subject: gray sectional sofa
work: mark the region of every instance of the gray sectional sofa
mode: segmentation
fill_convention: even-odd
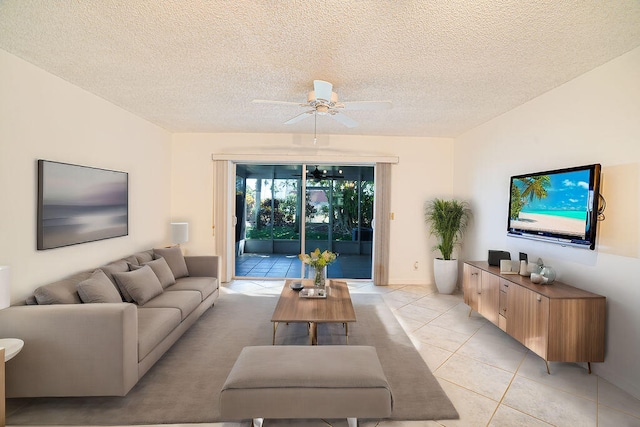
[[[219,295],[218,271],[219,263],[217,256],[183,256],[180,247],[170,247],[140,252],[97,268],[80,272],[64,279],[39,287],[23,305],[15,305],[0,311],[0,336],[20,338],[26,343],[19,356],[12,360],[6,371],[6,397],[78,396],[124,396],[199,317],[214,304]]]

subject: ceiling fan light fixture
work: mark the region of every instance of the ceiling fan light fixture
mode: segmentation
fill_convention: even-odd
[[[316,92],[312,90],[308,94],[307,103],[311,105],[321,105],[326,104],[330,106],[335,106],[338,102],[338,96],[336,92],[331,92],[331,99],[325,99],[316,97]]]
[[[327,115],[329,112],[329,106],[325,105],[318,105],[316,108],[316,113],[319,115]]]

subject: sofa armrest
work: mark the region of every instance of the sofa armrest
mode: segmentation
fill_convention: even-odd
[[[127,303],[108,304],[69,304],[34,306],[13,306],[0,311],[0,336],[20,338],[24,341],[24,348],[16,357],[6,364],[6,397],[67,396],[124,396],[138,381],[138,329],[137,310],[135,305]]]
[[[219,257],[214,255],[209,256],[184,256],[187,267],[190,276],[199,277],[209,277],[218,278],[219,266]]]

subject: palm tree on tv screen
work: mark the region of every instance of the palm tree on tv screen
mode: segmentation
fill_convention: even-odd
[[[548,194],[547,190],[551,185],[551,181],[549,175],[542,175],[530,177],[518,178],[517,181],[521,182],[523,188],[521,191],[520,186],[515,185],[515,179],[511,191],[511,197],[512,203],[510,209],[510,214],[512,219],[518,219],[522,209],[527,203],[527,199],[532,202],[535,198],[540,200],[546,198]]]

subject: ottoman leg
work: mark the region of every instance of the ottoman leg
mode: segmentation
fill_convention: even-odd
[[[252,426],[255,427],[262,427],[264,419],[265,418],[254,418],[253,421]]]
[[[347,418],[348,426],[349,427],[357,427],[358,423],[357,418]]]

